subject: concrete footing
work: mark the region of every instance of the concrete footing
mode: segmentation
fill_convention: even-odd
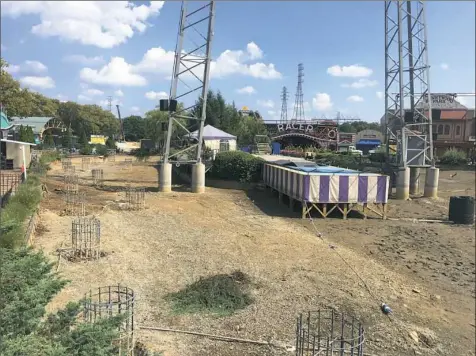
[[[172,188],[172,165],[169,163],[165,163],[167,164],[162,164],[159,169],[159,191],[162,192],[171,192]]]
[[[204,193],[205,191],[205,165],[201,163],[197,163],[192,166],[191,189],[193,193]]]
[[[438,194],[439,169],[434,167],[427,168],[426,177],[424,191],[424,197],[432,198],[436,198]]]
[[[410,174],[409,191],[411,195],[415,195],[419,193],[420,179],[420,168],[415,167],[411,167],[410,170]]]
[[[396,186],[396,199],[401,200],[408,200],[409,198],[410,173],[410,169],[408,168],[400,168],[397,175]]]

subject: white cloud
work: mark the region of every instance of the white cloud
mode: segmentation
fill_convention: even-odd
[[[116,90],[114,93],[114,95],[120,97],[124,96],[124,92],[123,94],[122,90],[118,89],[120,90]]]
[[[376,95],[378,99],[383,99],[384,97],[384,92],[378,91],[377,90]]]
[[[109,105],[109,101],[105,99],[103,100],[99,100],[101,101],[97,102],[97,105],[104,107],[108,109]],[[113,108],[117,105],[118,105],[122,106],[122,102],[116,99],[113,99],[111,102],[111,104]]]
[[[332,76],[341,77],[353,77],[351,78],[360,77],[366,77],[370,76],[373,72],[373,70],[364,66],[359,65],[357,64],[347,66],[342,66],[336,65],[332,66],[327,69],[327,73]]]
[[[145,97],[150,100],[155,100],[164,99],[169,97],[169,94],[163,91],[159,92],[150,91],[145,93]]]
[[[95,84],[103,85],[122,86],[143,86],[147,84],[147,80],[142,76],[133,72],[133,66],[129,64],[121,57],[113,57],[110,62],[99,70],[88,68],[83,68],[80,72],[80,77],[83,81]]]
[[[98,89],[86,89],[83,94],[87,96],[97,96],[104,95],[104,92]]]
[[[350,88],[359,89],[367,87],[373,87],[379,84],[378,83],[376,80],[371,80],[364,78],[363,79],[359,79],[359,80],[349,84],[348,83],[340,85],[345,88]]]
[[[269,110],[267,111],[268,115],[275,116],[276,114],[277,113],[273,110]]]
[[[136,106],[134,106],[130,108],[130,111],[135,113],[140,112],[140,108]]]
[[[19,79],[20,82],[24,85],[30,87],[35,87],[45,89],[53,88],[55,87],[55,83],[53,79],[52,78],[47,76],[45,77],[30,76],[26,76]]]
[[[237,50],[226,50],[220,54],[216,60],[211,62],[210,69],[210,76],[216,78],[222,78],[229,75],[238,74],[264,79],[278,79],[283,76],[278,72],[273,64],[258,63],[248,64],[247,62],[258,58],[262,52],[256,44],[252,42],[247,45],[247,51]],[[145,54],[140,62],[133,67],[136,73],[148,73],[171,76],[174,60],[174,51],[167,51],[160,47],[149,49]],[[203,74],[203,66],[200,65],[193,69],[194,74],[201,78]]]
[[[251,42],[247,44],[247,51],[250,56],[251,61],[252,60],[257,59],[261,59],[263,56],[263,51],[259,48],[257,44],[253,42]]]
[[[347,98],[347,101],[352,102],[363,102],[364,100],[364,98],[360,96],[356,95],[352,95]]]
[[[333,105],[330,95],[326,93],[317,93],[315,97],[312,99],[312,103],[314,108],[319,111],[326,111],[331,109]]]
[[[5,69],[8,73],[12,74],[17,73],[20,71],[20,67],[19,65],[9,64],[9,66]]]
[[[474,109],[475,107],[476,109],[476,94],[474,93],[471,95],[464,95],[458,96],[456,97],[456,101],[457,101],[468,108]]]
[[[63,1],[59,2],[53,1],[1,1],[1,15],[15,18],[24,15],[36,15],[40,16],[40,21],[30,29],[33,34],[44,37],[51,37],[56,36],[67,41],[78,42],[85,45],[92,45],[102,48],[112,48],[127,41],[137,32],[143,33],[150,24],[146,21],[151,17],[158,14],[164,3],[163,1],[151,1],[150,6],[142,5],[138,6],[128,1]]]
[[[82,102],[86,101],[90,101],[93,99],[89,97],[82,94],[79,94],[78,96],[78,100]]]
[[[258,100],[257,103],[260,106],[268,108],[274,108],[275,104],[272,100]]]
[[[38,61],[30,60],[25,60],[22,64],[18,65],[14,65],[10,64],[6,71],[10,73],[11,74],[20,72],[24,72],[38,74],[44,73],[48,71],[48,68],[42,63]]]
[[[88,57],[83,55],[71,55],[63,57],[63,61],[79,63],[83,65],[88,65],[101,64],[105,62],[104,58],[101,56]]]
[[[240,89],[237,89],[237,93],[242,94],[255,94],[256,92],[256,90],[251,86],[246,86]]]
[[[68,97],[62,94],[59,94],[55,97],[61,102],[66,102],[68,101]]]
[[[442,70],[447,70],[449,69],[449,65],[446,63],[442,63],[441,62],[440,67]]]

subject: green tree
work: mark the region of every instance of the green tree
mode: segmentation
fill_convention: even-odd
[[[54,140],[52,134],[48,131],[44,137],[43,142],[43,144],[44,146],[49,148],[54,147]]]
[[[70,148],[72,144],[72,132],[71,128],[68,128],[64,133],[62,139],[62,147],[65,148]]]
[[[106,147],[110,149],[116,149],[116,144],[115,140],[111,137],[108,137],[106,141]]]
[[[146,120],[139,116],[130,116],[123,119],[123,124],[125,139],[127,141],[138,141],[146,136],[146,132],[145,128]]]
[[[35,138],[34,133],[32,127],[28,126],[27,126],[25,131],[27,141],[24,142],[35,143]]]

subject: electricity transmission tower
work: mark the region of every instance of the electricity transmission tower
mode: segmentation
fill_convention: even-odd
[[[295,101],[294,108],[293,119],[298,121],[305,120],[304,110],[303,99],[302,83],[304,82],[304,67],[302,63],[298,64],[298,81],[297,88],[295,96]]]
[[[432,122],[432,103],[430,87],[427,40],[427,33],[425,13],[426,2],[421,0],[417,1],[401,0],[386,0],[385,5],[385,114],[387,153],[389,157],[389,137],[397,139],[398,163],[400,167],[415,167],[434,166],[433,151]]]
[[[108,108],[109,111],[112,112],[112,96],[108,96],[107,98]]]
[[[192,10],[188,8],[188,2],[183,0],[182,5],[178,36],[175,51],[175,56],[168,108],[169,117],[164,158],[164,163],[172,162],[171,158],[186,151],[196,148],[195,158],[186,163],[200,163],[201,159],[204,123],[206,118],[206,109],[209,79],[215,10],[215,1],[209,1],[204,5],[199,2],[192,2],[192,6],[198,3],[202,6],[197,6]],[[172,155],[170,153],[170,145],[175,123],[189,134],[191,133],[183,123],[183,119],[187,121],[194,120],[198,121],[199,125],[196,144]],[[198,104],[201,110],[194,115],[193,111],[198,106],[195,104],[196,94],[201,89],[200,99]],[[180,109],[176,106],[179,101],[184,103],[185,108]]]
[[[202,163],[203,130],[206,117],[207,96],[208,92],[211,58],[211,48],[214,32],[215,1],[195,2],[182,1],[178,34],[175,51],[175,57],[169,99],[160,100],[160,111],[168,111],[168,120],[166,141],[162,167],[160,171],[160,191],[170,191],[171,187],[172,173],[170,163],[180,164],[185,163],[192,164],[192,192],[203,192],[205,184],[205,169]],[[184,132],[184,136],[188,138],[184,148],[175,153],[171,154],[172,135],[176,129]],[[186,151],[190,151],[196,149],[191,159],[184,155]],[[189,129],[192,125],[198,128],[197,132],[192,134]],[[198,101],[196,101],[197,92],[201,93]],[[183,107],[177,104],[183,103]]]
[[[282,105],[281,110],[281,114],[280,123],[285,123],[288,121],[287,108],[287,96],[288,94],[286,86],[284,86],[282,90],[281,97]]]

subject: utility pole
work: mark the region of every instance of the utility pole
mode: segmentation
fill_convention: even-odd
[[[436,198],[439,172],[435,167],[433,154],[432,105],[429,74],[427,31],[425,14],[426,0],[386,0],[385,5],[385,120],[386,129],[385,133],[387,157],[389,159],[389,146],[391,137],[397,140],[397,155],[399,171],[397,177],[397,198],[407,200],[411,191],[416,193],[420,168],[428,168],[426,176],[425,196]],[[420,89],[419,94],[415,93],[415,88]]]
[[[294,108],[293,119],[297,121],[304,121],[305,119],[303,100],[303,96],[302,85],[304,81],[304,67],[302,63],[301,63],[299,64],[298,65],[298,79],[297,88],[295,96],[295,101]]]
[[[108,109],[111,113],[112,111],[112,96],[108,96],[107,99],[108,105]]]
[[[160,100],[161,111],[168,111],[168,122],[166,143],[162,166],[159,172],[159,188],[161,192],[171,191],[172,175],[172,168],[171,163],[179,164],[192,164],[192,192],[201,193],[205,190],[205,167],[202,161],[203,130],[206,117],[206,110],[209,82],[212,44],[214,33],[215,1],[208,1],[205,5],[196,6],[197,2],[189,2],[194,9],[189,9],[188,1],[182,1],[178,34],[175,51],[175,57],[169,99]],[[173,154],[170,151],[174,126],[178,126],[188,133],[188,137],[195,139],[196,143]],[[179,101],[195,102],[197,90],[201,92],[198,104],[182,109],[178,105]],[[198,131],[192,134],[183,123],[184,119],[188,122],[192,120],[198,122]],[[191,159],[181,160],[179,156],[192,149],[196,149]],[[194,44],[188,48],[188,42]]]
[[[286,86],[283,86],[281,96],[282,105],[281,110],[281,114],[280,123],[284,124],[285,123],[288,121],[287,108],[287,96],[288,94]]]

